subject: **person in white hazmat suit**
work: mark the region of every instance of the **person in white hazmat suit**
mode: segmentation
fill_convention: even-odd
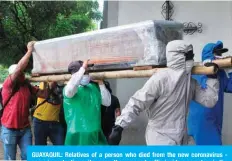
[[[120,142],[123,129],[127,127],[131,123],[132,123],[141,112],[146,110],[148,118],[148,123],[145,135],[147,145],[176,145],[187,144],[187,137],[186,118],[187,116],[189,103],[192,99],[209,108],[214,106],[218,99],[218,94],[219,84],[217,78],[213,76],[207,76],[211,78],[207,80],[207,90],[202,90],[195,80],[191,78],[191,70],[194,64],[193,46],[190,44],[182,40],[175,40],[168,43],[166,48],[167,66],[168,68],[159,71],[152,76],[141,89],[136,92],[130,99],[128,103],[122,111],[121,116],[117,117],[114,128],[113,128],[109,138],[109,145],[118,145]],[[218,67],[215,63],[208,63],[204,66],[213,66]]]

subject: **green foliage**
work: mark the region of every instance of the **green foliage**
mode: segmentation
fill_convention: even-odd
[[[98,11],[99,5],[97,1],[13,1],[0,1],[0,64],[7,66],[14,63],[17,63],[21,57],[25,54],[26,50],[26,45],[29,41],[34,40],[38,41],[47,39],[52,38],[70,35],[84,32],[96,29],[95,21],[99,21],[102,17],[100,12]]]
[[[0,66],[0,71],[1,75],[0,78],[0,82],[3,82],[8,75],[8,71],[7,68],[1,65]]]

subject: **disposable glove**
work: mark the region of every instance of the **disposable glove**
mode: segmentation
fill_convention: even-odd
[[[109,137],[108,141],[109,145],[119,145],[119,142],[120,144],[123,128],[121,126],[117,125],[113,127],[112,130],[112,131]]]

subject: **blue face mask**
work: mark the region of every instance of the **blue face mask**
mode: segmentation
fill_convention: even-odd
[[[80,84],[84,86],[89,84],[90,80],[90,76],[88,75],[83,75],[82,79],[81,80]]]

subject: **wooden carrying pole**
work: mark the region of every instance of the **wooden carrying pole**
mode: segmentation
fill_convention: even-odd
[[[91,78],[94,79],[108,79],[127,78],[137,78],[148,77],[153,76],[151,75],[159,70],[166,69],[164,68],[153,68],[155,69],[145,70],[137,70],[139,71],[132,70],[116,71],[106,72],[102,72],[90,73]],[[43,82],[62,81],[68,81],[71,77],[71,75],[69,74],[64,74],[62,75],[51,75],[36,77],[32,77],[31,76],[30,81],[35,82]],[[214,67],[194,66],[192,70],[192,74],[199,74],[210,75],[215,73],[218,71],[215,71]],[[228,57],[228,58],[214,60],[213,62],[217,64],[219,67],[220,68],[227,68],[232,67],[232,57]]]
[[[229,57],[227,58],[214,60],[213,63],[217,64],[219,67],[220,68],[227,68],[232,67],[232,57]]]
[[[98,80],[99,79],[108,79],[127,78],[136,78],[149,77],[153,74],[160,70],[164,70],[166,68],[153,68],[155,69],[147,70],[142,70],[136,71],[132,70],[116,71],[106,72],[102,72],[90,73],[91,78],[94,79]],[[68,81],[71,77],[71,75],[69,74],[65,74],[61,75],[51,75],[36,77],[31,77],[29,80],[32,82],[44,82],[63,81]],[[194,66],[192,70],[192,73],[195,74],[202,74],[209,75],[214,74],[217,72],[215,68],[213,67],[195,66]]]
[[[227,68],[232,67],[232,57],[229,57],[221,59],[213,60],[213,63],[217,64],[219,67],[220,68]],[[195,63],[198,65],[202,65],[202,63]]]

